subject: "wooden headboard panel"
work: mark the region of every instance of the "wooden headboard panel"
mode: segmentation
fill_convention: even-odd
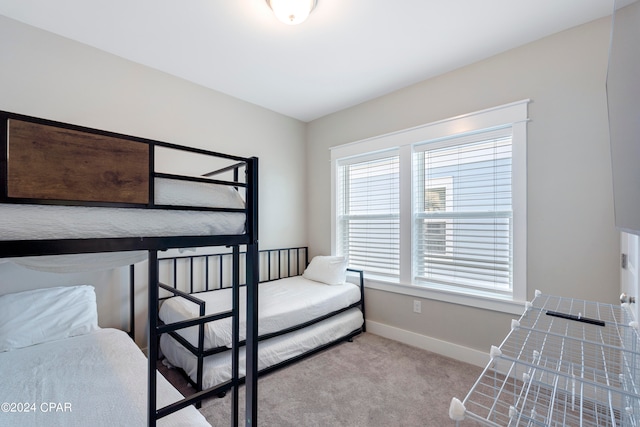
[[[147,204],[149,200],[149,144],[126,139],[14,119],[8,119],[7,196],[13,198],[119,203]]]

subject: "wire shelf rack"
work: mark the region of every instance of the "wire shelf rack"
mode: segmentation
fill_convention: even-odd
[[[535,299],[529,304],[519,320],[513,320],[510,332],[499,347],[492,347],[490,361],[463,401],[452,399],[450,413],[457,426],[477,425],[498,426],[596,426],[601,427],[638,426],[640,421],[640,342],[637,325],[625,303],[620,306],[541,294],[537,290]]]

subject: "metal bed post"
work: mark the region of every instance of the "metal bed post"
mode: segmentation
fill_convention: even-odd
[[[246,248],[246,271],[247,315],[246,320],[247,324],[246,339],[246,395],[245,422],[246,426],[257,426],[258,370],[258,292],[259,270],[258,235],[258,158],[252,157],[247,164],[247,183],[249,190],[247,194],[247,225],[249,236],[249,242]]]
[[[132,263],[129,268],[129,288],[130,296],[129,294],[130,302],[130,317],[129,334],[131,338],[135,341],[135,268]]]
[[[191,258],[190,261],[190,290],[191,292],[189,293],[193,293],[193,284],[194,280],[193,275],[193,258]],[[201,316],[203,315],[205,314],[201,314]]]
[[[158,257],[157,250],[149,250],[148,265],[148,276],[149,280],[148,287],[149,335],[148,333],[148,406],[147,423],[149,427],[155,427],[157,419],[156,406],[157,408],[156,395],[156,362],[158,355],[158,308],[159,296]]]
[[[240,282],[240,251],[239,246],[233,246],[232,299],[233,303],[232,332],[232,379],[233,383],[231,401],[231,427],[238,426],[238,402],[239,364],[239,304],[240,294],[239,290]]]
[[[204,333],[205,323],[198,323],[198,345],[197,368],[196,388],[199,392],[203,390],[203,376],[204,354]],[[199,308],[199,315],[201,318],[205,316],[206,312],[205,310],[206,308],[203,303]],[[201,401],[196,402],[196,408],[199,409],[201,408]],[[193,276],[191,276],[191,282],[190,286],[193,293]],[[191,267],[193,264],[191,261]]]
[[[364,332],[366,332],[366,319],[365,310],[364,287],[364,274],[363,270],[347,268],[347,271],[350,272],[358,273],[359,277],[360,298],[361,304],[360,304],[363,317],[365,319],[363,323],[362,330]]]
[[[176,290],[178,285],[177,274],[177,267],[178,269],[177,263],[177,259],[174,259],[173,262],[173,285]]]
[[[209,257],[208,255],[204,257],[205,267],[205,291],[208,291],[209,289]]]
[[[257,426],[257,391],[258,369],[258,279],[259,272],[257,244],[249,244],[247,247],[246,259],[247,257],[247,290],[247,315],[246,319],[247,323],[246,342],[246,426]]]
[[[224,259],[222,255],[218,255],[217,258],[219,267],[218,272],[219,272],[218,277],[218,287],[219,289],[223,287],[223,278],[224,280],[223,271],[223,263]]]

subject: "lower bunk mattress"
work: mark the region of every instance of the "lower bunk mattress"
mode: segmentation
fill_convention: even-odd
[[[29,427],[42,426],[78,427],[93,426],[147,426],[147,359],[126,333],[113,329],[100,329],[91,333],[0,353],[0,401],[2,405],[0,416],[0,425]],[[209,426],[206,420],[192,405],[157,421],[157,425],[168,427]],[[157,373],[157,394],[158,408],[182,399],[182,395],[161,375]]]
[[[363,325],[364,321],[362,313],[358,308],[353,308],[344,312],[302,329],[258,342],[258,371],[272,367],[320,347],[338,340],[360,329]],[[197,382],[197,358],[187,349],[167,334],[162,334],[160,341],[160,348],[169,363],[183,369],[193,382]],[[206,357],[204,361],[203,376],[203,389],[211,388],[231,379],[231,350]],[[239,371],[240,377],[245,377],[245,348],[241,347],[239,354]]]
[[[360,288],[356,285],[348,282],[338,285],[329,285],[299,276],[296,276],[259,284],[258,331],[259,336],[281,331],[316,319],[359,302],[361,298]],[[181,297],[174,297],[167,300],[162,304],[159,314],[160,319],[167,324],[198,317],[199,313],[199,306]],[[232,342],[231,317],[207,323],[205,327],[204,348],[230,347]],[[192,295],[206,302],[206,315],[232,310],[232,290],[227,288]],[[240,298],[240,341],[246,338],[246,297],[244,293],[247,287],[242,287]],[[193,346],[198,345],[198,327],[191,327],[177,332]]]

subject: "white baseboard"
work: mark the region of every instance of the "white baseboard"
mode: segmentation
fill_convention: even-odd
[[[423,349],[448,357],[481,367],[485,367],[489,360],[489,354],[478,350],[430,337],[372,321],[366,319],[366,324],[367,332]]]

